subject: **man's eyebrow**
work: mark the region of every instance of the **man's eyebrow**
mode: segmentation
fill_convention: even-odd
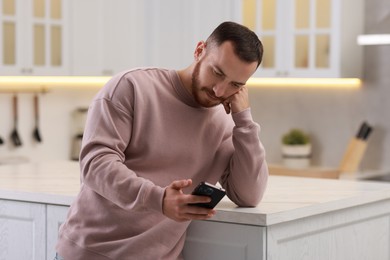
[[[226,75],[222,69],[217,65],[215,65],[215,69],[217,69],[222,75],[226,76]],[[244,86],[245,85],[247,84],[245,83],[240,82],[234,81],[231,83]]]

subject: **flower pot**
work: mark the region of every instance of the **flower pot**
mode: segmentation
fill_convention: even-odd
[[[282,148],[283,162],[286,167],[293,168],[306,168],[310,166],[311,148],[311,144],[308,144],[304,145],[283,145]]]

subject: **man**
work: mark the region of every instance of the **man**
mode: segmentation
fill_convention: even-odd
[[[245,83],[261,63],[263,48],[257,36],[247,28],[232,22],[225,22],[218,26],[206,41],[198,43],[194,53],[194,62],[188,67],[179,71],[151,68],[136,69],[114,76],[96,96],[89,109],[80,158],[82,178],[81,190],[69,211],[67,220],[61,227],[57,251],[65,260],[90,259],[181,259],[181,253],[185,240],[186,230],[191,220],[207,220],[216,214],[216,210],[187,205],[192,203],[209,202],[209,197],[191,195],[191,191],[199,182],[204,181],[214,184],[218,182],[226,189],[228,197],[239,206],[255,206],[260,202],[266,186],[268,175],[264,149],[259,139],[259,126],[252,120]]]

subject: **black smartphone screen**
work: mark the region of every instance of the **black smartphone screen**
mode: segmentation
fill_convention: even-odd
[[[213,208],[214,208],[225,195],[226,193],[224,189],[208,183],[206,182],[202,182],[198,184],[198,186],[193,190],[192,194],[194,195],[207,196],[211,197],[211,202],[207,203],[196,203],[190,205],[193,205],[212,209]]]

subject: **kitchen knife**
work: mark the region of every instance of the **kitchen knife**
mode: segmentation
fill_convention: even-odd
[[[363,140],[367,140],[369,136],[373,129],[371,126],[367,126],[366,130],[363,135]]]
[[[366,133],[368,125],[366,121],[364,121],[361,125],[359,129],[357,135],[356,133],[356,138],[359,139],[363,139],[365,133]]]

